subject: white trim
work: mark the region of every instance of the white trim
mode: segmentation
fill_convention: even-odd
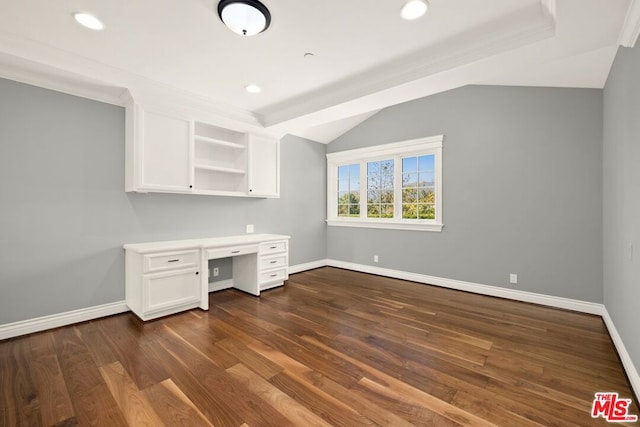
[[[301,272],[318,268],[324,267],[328,265],[328,259],[323,259],[319,260],[301,264],[294,265],[288,267],[288,274],[295,274]]]
[[[626,47],[634,47],[640,34],[640,0],[631,0],[625,19],[625,21],[619,36],[619,45]]]
[[[66,312],[7,324],[0,326],[0,340],[41,331],[104,317],[129,311],[125,301],[120,301],[112,303],[105,304]]]
[[[441,232],[444,225],[439,223],[421,223],[416,221],[415,223],[394,222],[364,220],[353,220],[349,218],[348,219],[332,220],[326,220],[328,226],[350,227],[367,228],[390,229],[421,231]]]
[[[608,312],[608,311],[604,305],[603,308],[602,317],[617,351],[630,382],[637,399],[640,400],[640,376],[615,326],[613,321]]]
[[[234,284],[234,283],[233,279],[228,279],[224,280],[218,281],[208,283],[208,292],[213,292],[226,289],[233,288]]]
[[[548,15],[550,19],[554,22],[557,22],[557,13],[556,0],[541,0],[540,2],[541,6],[543,9],[544,13]]]
[[[328,259],[326,264],[329,266],[416,282],[485,295],[498,297],[552,307],[571,310],[601,316],[617,351],[636,398],[640,401],[640,376],[604,304],[602,304],[517,290],[507,289],[494,286],[456,280],[366,265],[336,260]]]
[[[503,288],[487,285],[408,272],[341,261],[329,259],[327,264],[330,266],[405,280],[485,295],[492,296],[570,310],[591,314],[602,315],[603,309],[602,304],[523,291]]]
[[[441,232],[443,227],[442,221],[443,215],[442,193],[443,161],[442,157],[444,134],[432,136],[330,153],[326,154],[327,160],[327,225],[332,226],[357,227]],[[402,157],[433,155],[435,159],[434,169],[435,189],[435,219],[402,219]],[[392,160],[394,165],[394,212],[392,218],[367,218],[368,187],[367,170],[369,161]],[[360,217],[342,217],[338,215],[338,168],[358,163],[360,170]]]
[[[349,162],[355,159],[378,157],[383,157],[397,154],[400,151],[409,151],[413,148],[418,151],[442,148],[442,143],[445,135],[437,135],[429,137],[425,137],[398,142],[385,144],[329,153],[326,155],[327,159],[334,163]]]

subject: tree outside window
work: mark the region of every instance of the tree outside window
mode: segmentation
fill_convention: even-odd
[[[431,154],[414,157],[406,157],[402,159],[402,214],[404,219],[435,219],[435,156]]]
[[[350,165],[340,166],[338,169],[338,217],[360,217],[360,164],[352,164]]]
[[[376,161],[367,163],[367,217],[372,218],[393,218],[394,214],[394,160],[388,160]]]

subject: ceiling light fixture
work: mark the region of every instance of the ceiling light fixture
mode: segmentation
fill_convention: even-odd
[[[261,92],[261,88],[258,85],[254,84],[247,84],[249,85],[245,85],[245,89],[248,93],[257,94]]]
[[[104,29],[104,25],[98,18],[91,14],[82,12],[78,12],[73,14],[74,19],[81,25],[87,28],[98,31]]]
[[[428,7],[428,3],[424,0],[410,0],[402,7],[401,12],[401,17],[406,20],[414,20],[419,18],[423,16],[427,11]]]
[[[271,16],[269,10],[260,1],[254,0],[221,0],[218,5],[218,13],[220,18],[225,25],[234,32],[243,36],[250,36],[258,34],[266,30],[270,26]]]

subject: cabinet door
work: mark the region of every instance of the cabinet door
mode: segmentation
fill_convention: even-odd
[[[261,197],[279,197],[280,151],[280,144],[278,140],[253,135],[249,135],[249,166],[248,170],[249,178],[249,195]]]
[[[201,298],[201,281],[197,270],[191,269],[144,275],[143,280],[143,310],[145,314],[152,313],[156,311],[169,309],[175,307],[178,312],[183,305],[198,303]]]
[[[137,143],[141,145],[139,160],[136,166],[140,168],[139,175],[139,189],[153,191],[190,192],[191,180],[190,154],[191,140],[191,123],[187,120],[173,117],[166,115],[138,109],[138,124]]]

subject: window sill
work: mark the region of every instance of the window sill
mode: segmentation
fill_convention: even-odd
[[[406,223],[386,221],[372,221],[350,220],[338,220],[332,219],[326,221],[329,226],[349,227],[366,228],[390,229],[403,230],[422,231],[441,232],[445,224],[433,223]]]

